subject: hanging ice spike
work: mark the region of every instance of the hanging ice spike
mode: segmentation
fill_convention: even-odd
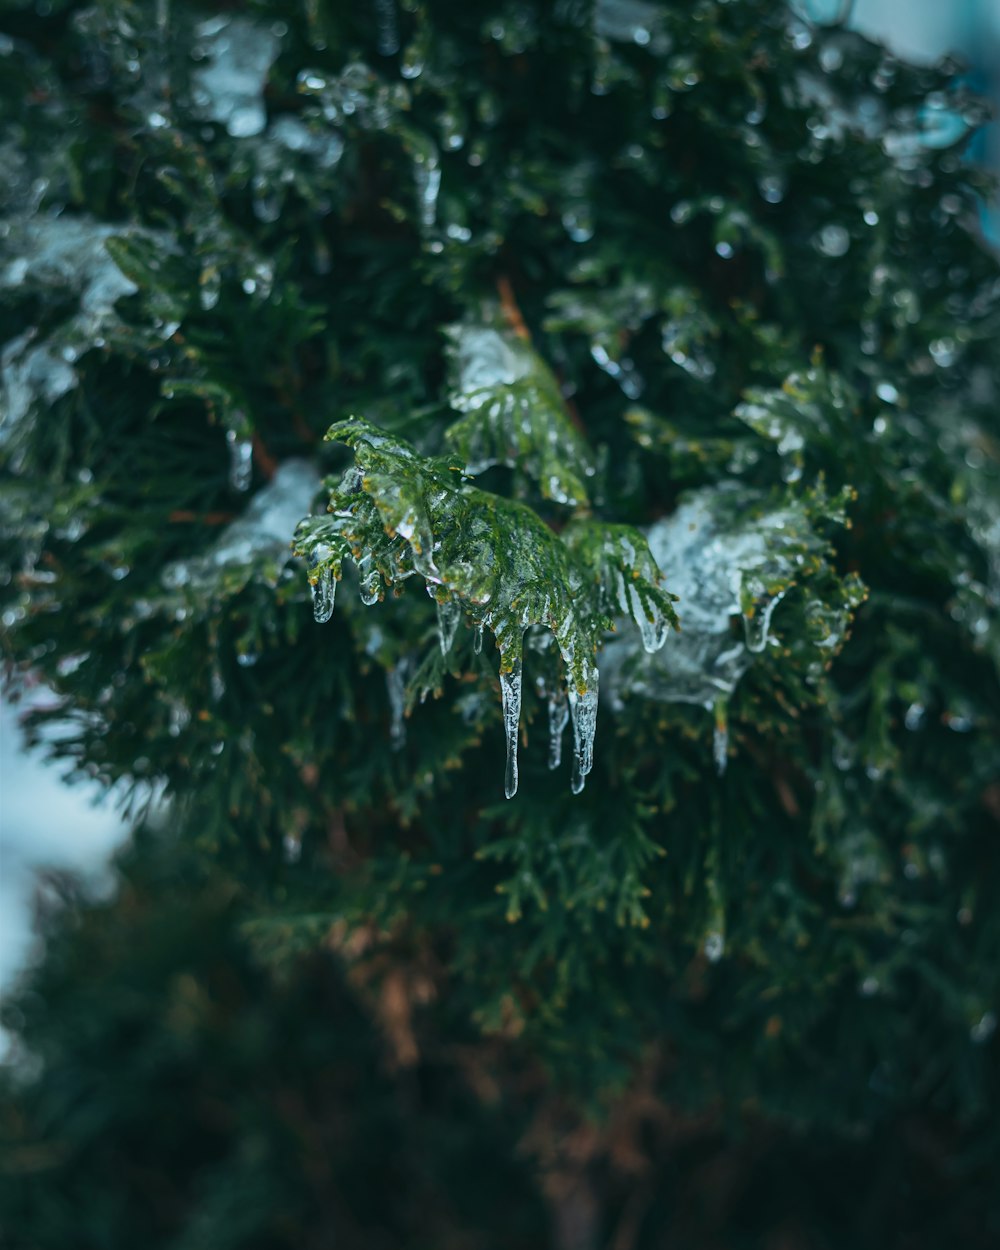
[[[501,667],[500,678],[506,745],[505,795],[509,800],[516,794],[518,783],[518,771],[517,752],[522,689],[521,660],[517,659],[510,671],[504,671]]]

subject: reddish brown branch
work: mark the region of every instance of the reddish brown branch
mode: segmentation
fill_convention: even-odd
[[[168,523],[195,523],[216,526],[230,523],[234,518],[236,514],[225,512],[197,513],[190,510],[175,510],[168,515]]]
[[[273,479],[278,467],[278,462],[269,452],[262,438],[257,432],[252,435],[253,453],[253,458],[259,470],[269,480]]]
[[[512,331],[519,337],[526,341],[530,342],[531,336],[516,300],[510,280],[504,274],[497,278],[496,284],[503,313]]]

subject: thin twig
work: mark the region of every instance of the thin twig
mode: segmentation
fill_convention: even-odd
[[[497,278],[496,285],[504,315],[512,331],[519,337],[528,342],[532,341],[531,336],[515,297],[509,278],[504,274]]]

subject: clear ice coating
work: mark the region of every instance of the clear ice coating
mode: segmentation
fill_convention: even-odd
[[[599,678],[595,657],[615,602],[640,619],[644,646],[660,646],[674,618],[670,595],[660,584],[660,572],[642,534],[632,527],[576,518],[557,536],[528,506],[480,491],[463,479],[456,460],[424,457],[397,436],[356,417],[332,426],[327,439],[346,442],[355,449],[355,461],[332,490],[325,514],[306,516],[296,528],[295,554],[309,560],[319,543],[332,548],[312,574],[329,567],[338,578],[343,559],[356,561],[364,586],[369,570],[397,586],[411,576],[421,577],[438,613],[438,634],[442,655],[450,652],[459,623],[469,617],[476,651],[486,630],[492,634],[500,655],[500,680],[508,751],[505,793],[514,794],[517,783],[517,724],[520,712],[523,647],[538,655],[543,702],[555,686],[568,686],[566,697],[553,693],[549,708],[550,762],[557,767],[561,754],[560,738],[568,719],[573,723],[572,790],[579,794],[593,765]]]
[[[240,15],[230,16],[221,15],[202,22],[196,28],[196,36],[208,55],[206,62],[193,70],[192,75],[196,101],[208,119],[224,125],[229,135],[239,138],[261,134],[267,121],[263,93],[269,71],[278,54],[281,41],[272,28]]]
[[[538,482],[543,495],[559,503],[575,505],[587,503],[586,480],[594,474],[593,454],[568,417],[558,382],[543,360],[520,338],[485,325],[463,323],[446,327],[450,365],[449,405],[464,416],[446,431],[448,442],[466,461],[466,472],[474,476],[497,464],[515,467]]]
[[[794,544],[804,531],[805,515],[791,507],[754,515],[753,499],[737,489],[711,488],[690,495],[672,515],[654,524],[648,532],[649,547],[671,591],[680,597],[677,606],[682,628],[660,652],[643,655],[628,632],[606,645],[600,666],[616,700],[629,693],[658,701],[696,704],[716,714],[714,756],[717,769],[723,770],[728,744],[723,707],[755,657],[768,646],[773,615],[782,597],[781,585],[793,582],[796,570]],[[730,624],[734,615],[743,617],[744,637],[734,636]]]
[[[312,464],[300,459],[291,459],[280,464],[272,480],[253,496],[243,514],[226,527],[214,547],[205,555],[191,560],[174,562],[165,569],[161,580],[169,590],[187,586],[210,589],[216,583],[220,570],[237,565],[249,566],[256,561],[265,561],[277,566],[279,571],[292,557],[288,541],[304,511],[308,510],[319,488],[320,476]]]
[[[326,129],[322,132],[314,131],[297,117],[290,114],[284,114],[276,118],[268,130],[266,143],[262,145],[261,163],[267,170],[281,178],[287,163],[287,153],[300,154],[315,161],[321,168],[332,169],[339,163],[345,148],[344,139],[338,131]]]
[[[785,481],[794,482],[802,477],[802,454],[806,444],[804,429],[811,425],[820,425],[822,420],[815,403],[793,398],[782,390],[751,391],[748,398],[736,406],[734,415],[762,437],[771,441],[781,459],[781,471]]]
[[[138,288],[118,267],[105,246],[107,238],[129,232],[84,216],[58,215],[11,221],[9,230],[0,243],[0,289],[53,290],[61,299],[76,296],[77,308],[42,340],[32,327],[6,342],[0,352],[0,442],[4,441],[37,402],[49,405],[77,384],[76,359],[106,336],[117,322],[115,306],[119,298],[135,293]]]
[[[638,399],[644,390],[644,381],[630,358],[619,356],[610,350],[608,344],[596,338],[591,345],[591,355],[598,367],[616,381],[625,395],[631,399]]]
[[[715,375],[716,367],[703,345],[708,331],[702,321],[690,314],[682,314],[665,321],[661,328],[662,349],[672,362],[680,367],[693,378],[700,381],[708,381]]]
[[[522,688],[522,671],[520,659],[517,659],[510,671],[500,670],[500,681],[506,749],[505,795],[507,799],[513,798],[516,793],[518,785],[518,764],[517,757]]]
[[[673,515],[656,523],[648,532],[649,546],[668,586],[679,596],[678,612],[683,627],[668,647],[649,658],[635,673],[631,688],[649,697],[713,707],[720,696],[729,696],[751,662],[751,650],[760,651],[767,645],[772,615],[780,596],[773,594],[760,612],[755,604],[744,607],[744,590],[794,576],[793,558],[782,550],[792,535],[802,530],[802,516],[791,507],[740,520],[738,509],[715,507],[720,498],[731,505],[736,493],[711,489],[690,496]],[[751,648],[731,634],[730,618],[735,615],[749,617]],[[605,653],[610,662],[621,658],[622,649],[633,645],[625,638],[610,643]]]

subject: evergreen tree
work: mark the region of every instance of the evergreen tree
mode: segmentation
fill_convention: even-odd
[[[912,68],[844,27],[847,4],[767,0],[336,3],[8,3],[0,10],[5,184],[0,190],[0,504],[5,545],[0,608],[11,687],[40,675],[59,697],[24,720],[73,774],[99,777],[137,821],[111,901],[60,884],[44,958],[5,1008],[18,1059],[6,1076],[4,1228],[12,1246],[791,1247],[994,1245],[999,1235],[996,1020],[1000,990],[1000,432],[996,423],[1000,268],[975,231],[987,180],[960,157],[983,112],[951,64]]]

